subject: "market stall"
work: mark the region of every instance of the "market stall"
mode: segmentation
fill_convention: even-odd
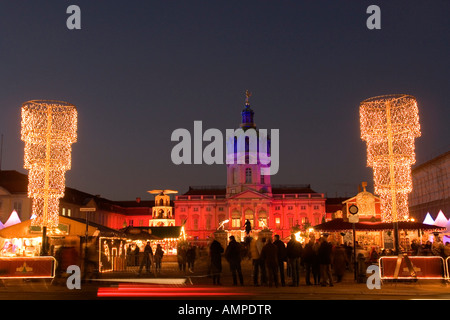
[[[60,216],[58,227],[48,229],[47,232],[49,247],[48,253],[57,260],[57,273],[64,272],[69,265],[76,265],[84,267],[83,258],[88,256],[89,252],[93,252],[88,259],[94,263],[101,269],[102,265],[102,257],[100,247],[100,240],[104,239],[112,249],[107,255],[105,252],[106,260],[104,264],[108,270],[115,270],[124,265],[118,257],[119,248],[114,247],[121,238],[121,232],[90,222],[86,223],[84,219],[72,218]],[[38,226],[33,226],[31,220],[25,221],[0,230],[0,257],[17,258],[21,258],[26,257],[30,258],[40,256],[42,241],[42,229]],[[89,241],[88,246],[85,245],[86,241],[86,233]],[[121,258],[125,260],[125,250],[123,250],[123,255]]]
[[[354,225],[356,233],[356,240],[363,250],[370,251],[373,247],[379,252],[382,250],[394,250],[393,228],[393,224],[384,222],[361,222],[353,224],[340,218],[325,223],[314,226],[314,230],[320,232],[327,232],[332,236],[328,239],[340,244],[345,243],[352,243],[353,239],[353,225]],[[411,250],[411,244],[414,239],[420,244],[428,240],[429,234],[445,230],[445,228],[411,221],[398,221],[400,247],[405,251]]]
[[[130,226],[120,230],[126,239],[126,243],[128,258],[128,265],[137,265],[139,260],[138,254],[143,251],[147,241],[150,241],[154,253],[159,243],[164,251],[165,256],[171,256],[176,257],[177,253],[177,246],[180,241],[185,241],[186,237],[183,226],[171,226],[149,227],[134,227]]]

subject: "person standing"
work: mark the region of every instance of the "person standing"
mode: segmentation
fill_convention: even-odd
[[[268,274],[268,281],[270,287],[275,283],[275,287],[278,287],[278,256],[277,247],[272,243],[272,239],[270,236],[267,240],[267,242],[262,249],[261,254],[261,259],[265,264]]]
[[[130,243],[127,247],[126,254],[126,258],[127,266],[131,266],[132,264],[132,252],[131,245]]]
[[[308,243],[306,243],[304,249],[303,247],[302,256],[302,261],[304,265],[305,269],[305,282],[307,286],[308,286],[312,285],[310,277],[311,277],[311,274],[315,257],[314,244],[314,237],[310,236]]]
[[[139,266],[140,254],[140,249],[137,243],[136,242],[135,247],[133,254],[134,252],[134,266]]]
[[[164,252],[160,244],[157,244],[157,248],[156,248],[154,257],[155,259],[155,271],[156,273],[161,272],[161,268],[162,260],[164,253]]]
[[[333,266],[334,272],[337,278],[337,282],[341,282],[345,273],[347,262],[347,258],[344,246],[340,245],[336,247],[333,257]]]
[[[225,257],[229,264],[232,275],[233,281],[233,285],[236,286],[237,284],[237,279],[239,276],[239,282],[242,287],[244,285],[243,281],[243,277],[241,267],[241,245],[236,241],[234,236],[229,237],[230,241],[225,252]]]
[[[178,260],[179,271],[185,272],[186,271],[187,257],[187,252],[186,248],[184,244],[180,244],[177,249],[177,262]]]
[[[190,243],[186,256],[188,269],[192,274],[194,271],[194,265],[196,257],[196,246],[191,244]]]
[[[278,269],[280,276],[280,281],[282,286],[284,287],[285,285],[285,278],[284,263],[287,259],[287,251],[286,246],[283,241],[280,240],[280,236],[278,235],[274,235],[275,241],[272,243],[277,247],[278,259]]]
[[[320,238],[319,240],[315,240],[313,248],[314,249],[314,253],[312,265],[312,270],[314,281],[314,285],[319,285],[320,283],[321,276],[320,271],[320,265],[318,255],[318,253],[320,245]]]
[[[260,265],[261,264],[260,259],[260,251],[258,247],[257,242],[260,241],[253,238],[252,237],[249,248],[250,254],[250,258],[252,259],[253,273],[252,272],[253,278],[253,282],[254,286],[259,286],[259,280],[258,282]]]
[[[147,241],[147,243],[144,249],[143,258],[140,265],[139,274],[140,275],[144,266],[145,265],[147,273],[150,273],[151,271],[151,266],[153,258],[153,253],[152,249],[150,245],[150,241]]]
[[[331,244],[327,240],[327,233],[320,240],[320,244],[318,252],[318,257],[320,266],[321,282],[321,286],[327,286],[325,285],[333,286],[333,282],[331,272],[331,260],[332,248]]]
[[[210,247],[210,263],[211,267],[210,270],[212,277],[214,286],[215,285],[221,285],[220,278],[221,278],[222,266],[222,254],[224,250],[222,246],[218,241],[214,239],[211,244]]]
[[[450,256],[450,242],[446,242],[443,250],[444,256],[445,259]]]
[[[287,255],[288,263],[290,267],[291,273],[292,282],[291,286],[299,286],[300,266],[300,260],[302,252],[302,248],[300,243],[296,240],[295,234],[291,234],[291,238],[287,245],[286,251]]]
[[[438,233],[437,232],[433,234],[435,238],[431,246],[431,249],[432,255],[436,256],[440,256],[443,257],[444,249],[444,245]]]

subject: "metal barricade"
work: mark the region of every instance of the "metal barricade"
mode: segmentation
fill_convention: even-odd
[[[380,278],[383,280],[400,280],[423,279],[442,279],[440,280],[448,279],[448,258],[446,262],[442,257],[436,256],[413,256],[401,255],[399,256],[384,256],[379,259]]]
[[[56,274],[56,267],[57,263],[55,258],[52,256],[39,256],[37,257],[0,257],[0,279],[53,279]]]
[[[447,281],[450,281],[450,256],[448,257],[447,257],[445,261],[446,273],[446,277]]]

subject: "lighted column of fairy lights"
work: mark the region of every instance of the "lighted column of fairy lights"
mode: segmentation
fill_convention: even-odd
[[[394,222],[409,219],[409,214],[407,198],[412,189],[411,165],[415,163],[415,150],[414,139],[421,136],[417,102],[413,96],[407,95],[386,95],[367,99],[360,104],[360,116],[361,138],[367,142],[367,166],[373,168],[375,191],[380,197],[382,220],[388,222]]]
[[[25,142],[24,167],[29,170],[28,195],[32,200],[32,212],[35,217],[32,224],[44,227],[57,227],[59,220],[59,199],[64,196],[65,186],[65,172],[71,168],[71,144],[77,141],[77,111],[74,105],[59,101],[35,101],[25,102],[22,106],[21,139]]]

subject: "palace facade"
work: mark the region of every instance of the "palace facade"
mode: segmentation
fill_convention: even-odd
[[[252,227],[252,232],[256,233],[267,227],[283,238],[289,237],[294,227],[305,227],[322,223],[326,218],[326,199],[324,193],[318,193],[311,189],[310,185],[271,185],[270,175],[261,175],[261,169],[269,166],[266,162],[262,163],[258,156],[256,160],[250,149],[254,150],[249,145],[249,139],[245,139],[245,152],[238,150],[235,137],[233,154],[227,154],[227,159],[246,159],[239,164],[237,160],[230,164],[226,164],[227,176],[226,186],[192,186],[185,194],[176,196],[174,201],[176,226],[184,223],[186,234],[193,239],[202,240],[206,239],[220,227],[237,238],[243,240],[244,236],[245,223],[249,221]],[[254,112],[251,108],[247,97],[245,106],[241,113],[242,119],[240,126],[245,133],[250,129],[254,129],[259,137],[259,133],[254,122]],[[266,150],[259,150],[263,147],[257,144],[257,154],[264,152],[270,155],[270,138]]]

